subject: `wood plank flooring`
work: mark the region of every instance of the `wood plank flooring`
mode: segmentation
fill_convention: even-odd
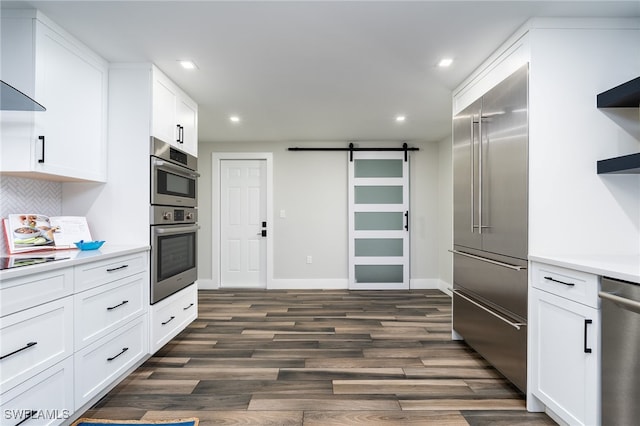
[[[465,343],[450,340],[451,298],[437,290],[405,291],[359,291],[333,290],[317,291],[211,290],[199,292],[199,318],[87,412],[84,417],[116,419],[164,419],[194,416],[200,418],[200,425],[442,425],[555,425],[544,413],[527,413],[522,395]]]

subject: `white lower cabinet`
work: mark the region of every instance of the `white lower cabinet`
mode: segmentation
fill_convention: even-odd
[[[0,396],[0,405],[2,409],[0,424],[13,425],[23,424],[31,426],[52,425],[60,424],[71,416],[74,411],[73,394],[73,356],[69,356],[63,361],[47,369]]]
[[[579,425],[594,426],[600,424],[600,383],[599,379],[600,353],[600,313],[597,306],[597,297],[586,297],[580,287],[585,281],[591,283],[586,293],[597,294],[597,276],[592,276],[586,280],[583,272],[569,270],[555,271],[556,275],[550,274],[547,266],[534,264],[532,268],[533,278],[539,275],[539,271],[544,268],[542,280],[533,279],[529,297],[529,337],[530,341],[529,362],[529,386],[532,394],[556,416],[569,425]],[[568,291],[576,291],[576,299],[589,302],[590,306],[559,295]],[[550,283],[558,286],[550,288]]]
[[[0,386],[3,391],[11,388],[21,383],[30,377],[59,362],[73,353],[73,297],[68,297],[57,300],[0,318]]]
[[[128,369],[134,366],[136,362],[148,354],[147,334],[148,326],[146,316],[142,316],[74,354],[75,387],[75,404],[77,408],[82,406],[103,390]]]
[[[78,416],[149,355],[149,287],[148,254],[145,248],[119,256],[96,256],[95,261],[83,261],[79,265],[53,269],[47,272],[30,273],[7,279],[0,279],[1,312],[0,321],[0,425],[49,425],[66,424]]]
[[[150,317],[150,349],[151,353],[155,352],[168,342],[180,332],[197,317],[198,310],[197,299],[197,283],[189,286],[151,306]]]

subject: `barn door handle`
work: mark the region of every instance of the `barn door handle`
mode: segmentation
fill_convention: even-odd
[[[405,223],[404,228],[407,232],[409,229],[409,213],[407,210],[404,214],[405,218]]]

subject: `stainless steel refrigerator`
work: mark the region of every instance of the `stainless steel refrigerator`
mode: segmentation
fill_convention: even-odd
[[[454,221],[453,330],[522,391],[526,392],[527,316],[528,194],[528,66],[523,66],[455,117],[453,121]]]

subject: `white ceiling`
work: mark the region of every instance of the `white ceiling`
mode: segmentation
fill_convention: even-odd
[[[640,16],[640,0],[612,1],[308,1],[3,1],[2,8],[34,6],[109,61],[153,62],[199,103],[199,141],[368,141],[372,140],[435,141],[447,136],[451,126],[451,91],[509,36],[532,16],[592,16],[623,17]],[[200,69],[193,71],[181,70],[176,60],[193,59]],[[435,64],[445,55],[455,60],[450,69],[438,69]],[[231,123],[228,118],[232,113],[241,116],[241,123]],[[399,124],[393,120],[397,114],[406,114],[406,122]]]

